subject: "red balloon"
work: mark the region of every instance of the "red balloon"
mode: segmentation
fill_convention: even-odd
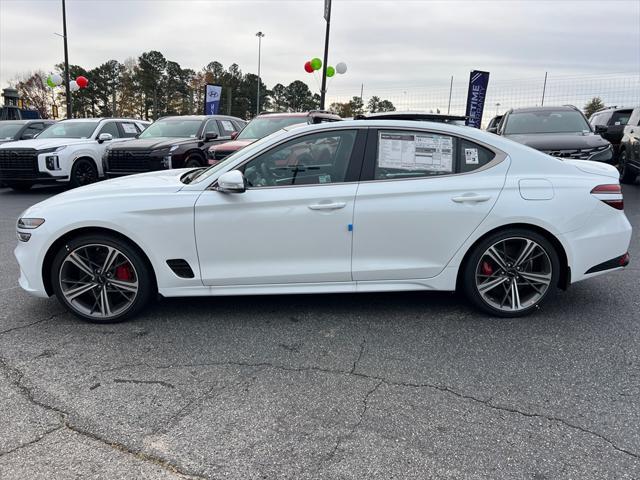
[[[311,63],[312,62],[308,61],[304,64],[304,68],[307,73],[313,73],[314,71],[313,66],[312,68]]]
[[[76,79],[76,82],[78,86],[82,89],[82,88],[86,88],[88,85],[89,81],[86,77],[82,76],[78,76]]]

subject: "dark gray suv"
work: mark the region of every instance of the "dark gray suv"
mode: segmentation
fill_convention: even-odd
[[[507,111],[499,126],[498,134],[546,153],[550,155],[562,158],[598,161],[610,163],[613,161],[613,150],[610,142],[595,133],[582,112],[573,106],[559,106],[557,107],[535,107],[514,109]]]

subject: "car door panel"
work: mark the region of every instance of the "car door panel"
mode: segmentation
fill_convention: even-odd
[[[465,241],[487,216],[493,207],[503,187],[509,163],[508,157],[504,157],[491,167],[462,174],[443,175],[411,179],[365,181],[360,184],[357,194],[354,212],[352,274],[355,281],[414,279],[434,277],[440,273]]]

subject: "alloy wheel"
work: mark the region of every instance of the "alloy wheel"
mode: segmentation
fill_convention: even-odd
[[[497,241],[482,254],[475,269],[475,281],[476,287],[483,301],[492,307],[504,312],[515,312],[524,310],[539,302],[545,295],[551,283],[553,275],[552,263],[548,253],[540,244],[528,238],[520,237],[512,237]]]
[[[74,309],[80,313],[96,319],[108,319],[118,316],[130,308],[136,300],[139,288],[138,275],[132,262],[123,252],[112,246],[100,244],[90,244],[81,246],[72,251],[68,252],[61,265],[59,272],[59,283],[61,291],[67,303]]]
[[[97,174],[93,166],[87,162],[84,161],[77,165],[74,173],[76,181],[78,185],[86,185],[97,181]]]

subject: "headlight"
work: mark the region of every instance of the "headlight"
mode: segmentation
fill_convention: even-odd
[[[37,228],[42,225],[45,221],[45,219],[39,218],[20,218],[17,223],[17,227],[23,229],[33,229]]]
[[[68,147],[66,145],[62,145],[64,146],[55,147],[38,151],[38,154],[47,153],[59,152],[63,150]]]
[[[170,153],[174,151],[179,148],[179,145],[175,145],[170,147],[169,152]]]

